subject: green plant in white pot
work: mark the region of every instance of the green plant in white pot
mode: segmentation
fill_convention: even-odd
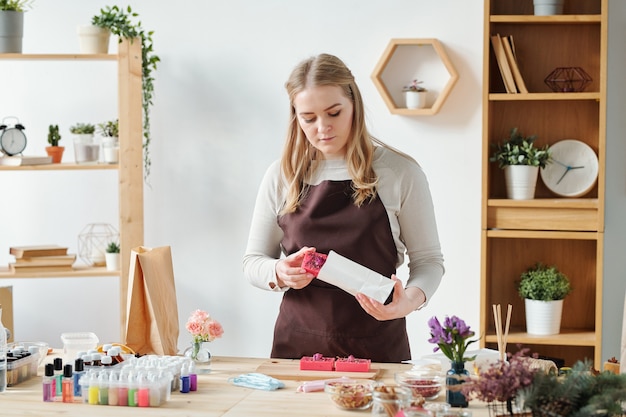
[[[112,241],[107,244],[105,256],[106,264],[106,269],[112,271],[116,271],[120,269],[120,246],[116,241]]]
[[[421,85],[424,81],[419,81],[415,78],[410,84],[403,87],[403,92],[405,96],[405,104],[408,109],[417,109],[426,107],[427,89]]]
[[[507,196],[512,199],[521,200],[534,198],[535,191],[539,169],[545,167],[547,163],[551,163],[551,155],[548,144],[542,147],[535,146],[536,135],[525,136],[520,133],[517,127],[511,129],[509,137],[502,142],[494,145],[495,150],[493,154],[490,158],[490,162],[497,162],[504,171],[507,190]]]
[[[99,156],[99,145],[94,142],[95,125],[88,123],[76,123],[69,128],[74,138],[73,142],[75,159],[76,163],[83,164],[94,164],[98,162]]]
[[[22,53],[23,28],[24,22],[24,12],[31,7],[32,0],[0,0],[0,53]]]
[[[572,289],[569,278],[555,266],[548,266],[538,263],[521,274],[518,286],[518,293],[525,301],[527,333],[537,335],[550,335],[559,333],[562,313],[563,301],[566,296],[571,293]]]
[[[117,163],[119,158],[119,123],[117,118],[116,120],[111,120],[98,124],[97,131],[102,138],[103,154],[104,163]]]

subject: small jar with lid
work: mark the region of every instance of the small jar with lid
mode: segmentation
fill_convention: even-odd
[[[411,404],[411,391],[407,388],[396,385],[379,385],[374,388],[372,395],[373,400],[372,409],[372,416],[381,417],[395,417],[399,411],[404,410],[409,408]]]

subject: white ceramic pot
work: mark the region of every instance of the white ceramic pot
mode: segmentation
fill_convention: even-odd
[[[554,15],[563,14],[563,8],[564,0],[534,0],[534,15]]]
[[[119,152],[118,137],[104,137],[102,140],[103,162],[108,163],[117,163],[119,159]]]
[[[79,42],[80,52],[86,54],[104,54],[108,53],[110,35],[110,31],[107,29],[91,25],[81,25],[83,26],[78,26],[77,31],[79,38]]]
[[[94,143],[94,134],[80,134],[78,135],[74,135],[74,144],[73,142],[75,159],[76,163],[83,164],[94,164],[98,163],[99,157],[99,145]]]
[[[560,333],[560,327],[562,314],[563,300],[548,301],[544,301],[525,299],[525,309],[527,333],[534,335],[553,335]]]
[[[405,100],[406,108],[411,109],[418,109],[425,108],[426,106],[427,92],[404,91],[405,96]]]
[[[110,271],[116,271],[120,270],[120,253],[105,253],[106,263],[106,269]]]
[[[0,11],[0,53],[21,53],[22,51],[23,28],[24,16],[24,12],[10,11]]]
[[[535,190],[537,181],[539,167],[526,165],[509,165],[504,168],[505,179],[508,199],[521,200],[534,199]]]

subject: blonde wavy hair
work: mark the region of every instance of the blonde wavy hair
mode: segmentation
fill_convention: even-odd
[[[290,121],[288,127],[286,140],[281,160],[281,168],[286,184],[285,202],[281,214],[292,213],[298,208],[307,190],[306,180],[312,173],[314,159],[320,158],[319,151],[310,144],[299,124],[294,104],[295,96],[308,87],[327,86],[338,86],[353,104],[353,114],[350,138],[347,143],[346,162],[353,184],[353,198],[355,205],[359,206],[376,197],[376,187],[378,179],[372,167],[375,144],[387,146],[369,134],[365,122],[364,106],[360,92],[351,72],[339,58],[329,54],[321,54],[302,61],[294,68],[285,85],[290,101]]]

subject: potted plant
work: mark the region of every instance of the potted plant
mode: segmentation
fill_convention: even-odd
[[[551,155],[548,144],[543,147],[535,147],[536,134],[526,137],[520,133],[517,127],[511,129],[509,137],[501,143],[494,145],[495,149],[493,154],[490,158],[490,162],[497,162],[504,171],[508,197],[512,199],[533,199],[536,185],[539,168],[545,167],[547,163],[551,162]]]
[[[31,0],[0,0],[0,53],[22,53],[22,48],[24,12],[30,7]]]
[[[97,163],[99,156],[99,145],[94,143],[94,139],[95,125],[88,123],[78,123],[71,126],[69,130],[74,136],[74,147],[75,161],[80,164],[90,164]]]
[[[52,163],[60,163],[62,159],[64,148],[58,145],[61,138],[58,125],[49,125],[48,142],[51,145],[45,148],[48,156],[52,157]]]
[[[112,241],[107,244],[105,256],[106,262],[106,269],[111,271],[115,271],[119,270],[120,266],[120,246],[116,241]]]
[[[124,9],[117,6],[107,6],[100,10],[100,14],[92,17],[91,23],[96,26],[110,30],[111,33],[119,37],[120,42],[124,39],[131,41],[140,38],[142,49],[142,73],[143,77],[142,81],[143,95],[142,99],[143,115],[143,134],[144,140],[143,144],[144,156],[144,178],[146,181],[150,173],[151,161],[149,150],[151,141],[150,122],[150,109],[152,102],[154,91],[154,72],[160,59],[153,51],[152,31],[145,31],[140,22],[134,23],[130,19],[138,17],[137,13],[133,12],[129,5]]]
[[[105,163],[117,163],[119,156],[119,146],[118,142],[119,132],[119,124],[117,119],[104,122],[99,124],[97,129],[98,133],[102,138],[103,152],[103,158]]]
[[[419,80],[415,79],[408,85],[403,87],[403,91],[405,96],[405,101],[407,109],[417,109],[426,107],[426,99],[427,89],[420,85],[424,82]]]
[[[537,335],[550,335],[559,333],[562,313],[563,300],[572,290],[570,282],[567,276],[558,270],[556,266],[547,266],[539,262],[521,274],[518,285],[518,293],[525,301],[527,333]]]

